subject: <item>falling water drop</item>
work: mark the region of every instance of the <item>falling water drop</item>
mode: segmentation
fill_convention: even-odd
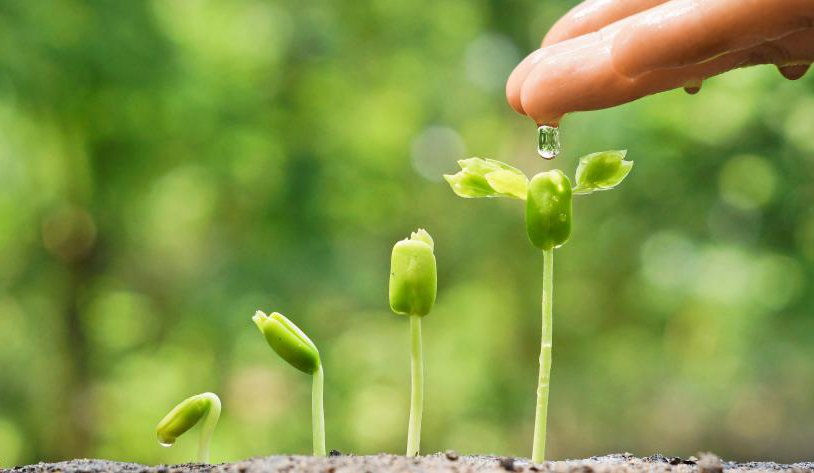
[[[559,128],[545,125],[540,125],[538,128],[538,142],[537,146],[538,154],[544,159],[549,160],[554,158],[560,153]]]
[[[173,442],[159,442],[159,444],[163,447],[167,448],[172,446],[175,443]]]

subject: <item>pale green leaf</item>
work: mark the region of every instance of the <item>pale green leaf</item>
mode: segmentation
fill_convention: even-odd
[[[496,160],[476,158],[475,157],[457,161],[462,170],[453,175],[444,175],[444,179],[448,182],[455,193],[464,198],[489,197],[511,197],[524,200],[526,196],[528,180],[520,170]]]
[[[594,153],[581,157],[576,173],[576,187],[572,190],[576,194],[587,194],[595,191],[608,190],[618,185],[629,174],[634,162],[624,160],[627,150],[614,150]]]

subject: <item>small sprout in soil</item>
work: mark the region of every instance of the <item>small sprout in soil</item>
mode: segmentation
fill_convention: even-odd
[[[187,398],[171,410],[159,423],[156,429],[156,433],[160,444],[165,447],[172,446],[178,437],[195,425],[200,419],[205,417],[201,430],[198,457],[200,463],[209,463],[210,440],[219,418],[221,410],[221,403],[219,397],[213,393],[207,392]]]
[[[258,310],[252,318],[272,349],[282,358],[297,369],[313,376],[312,389],[312,419],[313,455],[326,456],[323,400],[324,375],[319,353],[314,343],[306,336],[304,332],[283,315],[276,312],[268,315]]]
[[[501,162],[476,158],[465,159],[458,162],[462,170],[455,174],[444,176],[454,192],[461,197],[510,197],[526,201],[526,228],[528,237],[532,244],[543,252],[542,325],[541,347],[532,459],[536,463],[543,463],[545,454],[546,428],[552,341],[553,250],[565,244],[571,235],[572,221],[572,195],[586,194],[613,188],[621,182],[631,170],[633,162],[624,160],[626,150],[593,153],[580,159],[576,174],[576,186],[572,188],[570,180],[561,170],[554,170],[538,173],[529,182],[522,172]]]
[[[393,248],[391,258],[391,268],[389,288],[389,297],[391,309],[396,313],[409,316],[411,331],[411,399],[406,456],[417,456],[420,449],[420,434],[423,406],[423,372],[421,326],[421,317],[429,313],[435,302],[437,287],[437,273],[433,239],[424,229],[411,233],[411,238],[397,242]]]

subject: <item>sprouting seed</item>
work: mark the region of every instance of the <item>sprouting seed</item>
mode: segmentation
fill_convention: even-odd
[[[276,312],[268,315],[258,310],[252,318],[270,346],[280,357],[299,370],[312,375],[312,421],[313,455],[326,456],[323,398],[324,382],[324,374],[319,353],[316,346],[301,329],[283,315]]]
[[[542,323],[540,360],[532,453],[532,462],[541,463],[545,457],[546,429],[552,342],[553,279],[553,250],[565,244],[571,235],[573,195],[586,194],[615,187],[626,177],[634,162],[623,160],[627,151],[606,151],[587,155],[580,160],[576,175],[576,186],[572,188],[570,180],[559,170],[538,173],[529,182],[523,173],[501,162],[476,158],[458,161],[462,170],[453,175],[444,176],[456,194],[463,197],[510,197],[526,201],[526,228],[528,237],[532,244],[543,252]],[[557,138],[556,129],[546,129],[540,126],[540,150],[547,143],[553,147],[553,141],[543,141]],[[557,139],[555,151],[559,152],[559,143]]]
[[[205,418],[201,430],[198,457],[199,463],[208,463],[210,455],[210,440],[218,421],[221,410],[221,402],[217,395],[207,392],[187,398],[172,409],[158,424],[156,432],[159,443],[166,448],[173,445],[178,437],[195,425],[200,419]]]
[[[434,304],[437,290],[437,273],[433,239],[424,229],[411,233],[411,238],[397,242],[393,248],[391,258],[391,268],[389,288],[389,299],[391,308],[395,313],[409,316],[411,331],[411,397],[406,456],[417,456],[420,449],[420,436],[423,408],[423,370],[421,324],[421,318],[430,312]]]

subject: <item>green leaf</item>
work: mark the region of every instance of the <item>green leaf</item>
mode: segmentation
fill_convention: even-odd
[[[572,190],[576,194],[587,194],[595,191],[608,190],[618,185],[629,174],[634,162],[624,160],[627,150],[613,150],[589,154],[581,158],[576,173],[576,187]]]
[[[444,175],[445,180],[449,183],[453,191],[458,195],[465,198],[488,197],[510,197],[525,200],[527,193],[528,179],[520,170],[499,161],[474,157],[457,161],[462,170],[453,175]]]

